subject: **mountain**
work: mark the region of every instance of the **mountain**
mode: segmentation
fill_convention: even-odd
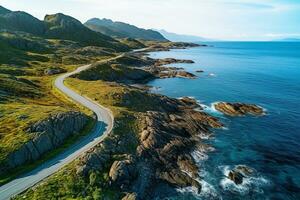
[[[69,40],[77,42],[84,46],[97,46],[109,48],[119,51],[128,51],[130,47],[108,36],[91,30],[82,24],[81,22],[74,18],[60,13],[52,15],[46,15],[43,21],[40,20],[25,12],[19,11],[10,11],[6,8],[0,7],[0,30],[17,31],[33,34],[33,35],[49,39],[56,39]]]
[[[47,25],[48,28],[44,35],[48,38],[59,39],[78,41],[86,45],[91,46],[98,46],[110,48],[115,48],[121,50],[128,50],[128,47],[122,44],[110,37],[106,35],[93,31],[86,27],[78,20],[69,16],[60,13],[52,15],[46,15],[44,21]]]
[[[171,41],[176,42],[194,42],[205,41],[210,40],[202,37],[190,35],[177,34],[175,33],[168,32],[164,30],[156,30],[166,38]]]
[[[2,9],[1,8],[2,13],[5,13],[0,15],[0,29],[5,29],[15,31],[21,31],[37,35],[43,35],[46,29],[46,26],[43,21],[40,21],[40,20],[25,12],[19,11],[14,11],[8,12]]]
[[[12,12],[11,11],[5,8],[0,5],[0,15],[10,13],[8,12]]]
[[[95,31],[118,38],[127,38],[127,37],[135,39],[151,40],[156,41],[167,41],[167,39],[162,36],[159,32],[152,30],[148,30],[140,28],[137,27],[126,23],[120,22],[115,22],[109,19],[104,19],[92,18],[85,23],[86,26],[92,30]]]

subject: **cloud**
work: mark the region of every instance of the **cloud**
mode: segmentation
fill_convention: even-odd
[[[224,3],[234,8],[251,9],[274,9],[274,6],[270,4],[255,3],[247,2],[226,2],[228,3]]]

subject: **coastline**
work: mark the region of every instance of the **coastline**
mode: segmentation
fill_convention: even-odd
[[[136,79],[129,75],[127,80],[121,79],[116,75],[114,78],[115,83],[110,83],[109,77],[106,77],[101,74],[97,77],[93,75],[92,80],[85,80],[91,72],[88,70],[67,80],[67,85],[78,91],[86,91],[90,88],[96,87],[98,80],[108,79],[103,82],[106,86],[118,88],[117,93],[108,91],[107,95],[113,95],[115,99],[120,99],[117,105],[125,108],[129,111],[121,111],[121,116],[115,105],[107,102],[107,98],[102,102],[102,96],[98,96],[93,92],[88,92],[84,95],[111,109],[114,113],[116,126],[111,134],[94,148],[87,152],[79,158],[72,164],[68,165],[65,169],[76,169],[76,175],[84,178],[89,176],[92,171],[107,171],[109,178],[108,185],[102,187],[109,187],[118,188],[120,196],[135,196],[135,198],[151,199],[156,196],[167,196],[178,193],[177,188],[193,186],[200,194],[201,190],[201,184],[199,181],[198,168],[192,154],[196,148],[200,148],[203,150],[211,148],[203,143],[199,136],[199,132],[208,137],[211,133],[212,128],[221,128],[222,124],[215,118],[203,112],[196,111],[200,106],[196,101],[190,98],[176,99],[157,94],[152,94],[146,89],[139,89],[129,85],[133,83],[139,83],[139,79]],[[134,61],[139,62],[143,59],[157,67],[174,62],[185,63],[193,63],[189,60],[158,60],[146,58],[141,52],[135,52],[138,56],[134,55]],[[130,119],[129,123],[139,124],[133,131],[135,136],[128,133],[126,135],[119,133],[129,129],[124,127],[124,117]],[[50,182],[55,178],[50,178],[37,185],[34,190],[31,189],[17,197],[28,196],[43,188],[44,182]],[[140,67],[134,62],[131,66],[122,68],[135,75],[140,73],[140,70],[148,70]],[[122,60],[109,63],[115,67],[120,63],[126,63],[128,59]],[[153,72],[145,75],[155,78],[163,78]],[[122,155],[118,160],[113,159],[112,155]],[[133,149],[124,146],[126,143],[134,146]],[[93,70],[97,68],[97,63],[89,69]],[[142,105],[143,108],[136,107],[136,103]],[[125,58],[131,57],[133,55],[124,55]],[[165,188],[166,192],[162,193],[161,188]],[[171,70],[179,70],[177,69],[171,68]],[[74,78],[79,78],[77,82]],[[78,88],[79,85],[84,88]],[[142,98],[146,100],[141,102]]]
[[[132,86],[132,84],[145,84],[147,80],[151,80],[164,77],[159,76],[159,72],[148,70],[162,67],[164,64],[179,63],[194,63],[190,60],[166,59],[150,59],[142,52],[136,52],[132,54],[126,54],[119,59],[100,64],[96,63],[87,70],[67,80],[67,85],[79,92],[84,91],[86,96],[111,109],[115,117],[115,126],[113,132],[99,144],[76,160],[64,170],[70,171],[70,176],[77,176],[85,182],[93,173],[99,174],[105,174],[105,182],[100,186],[107,191],[114,191],[118,198],[129,199],[152,199],[156,197],[163,198],[173,196],[180,196],[179,188],[192,188],[196,195],[201,194],[202,184],[207,184],[201,180],[197,155],[203,158],[207,157],[206,153],[210,152],[214,149],[204,141],[211,137],[213,128],[223,128],[223,124],[216,118],[205,112],[204,108],[193,98],[184,97],[179,99],[171,98],[164,95],[150,93],[149,88]],[[37,185],[35,189],[27,191],[23,195],[33,195],[44,187]],[[54,181],[56,185],[60,179],[51,177],[45,183]],[[95,88],[107,88],[99,94]],[[180,68],[171,68],[171,70],[183,70]],[[106,70],[109,74],[104,73]]]

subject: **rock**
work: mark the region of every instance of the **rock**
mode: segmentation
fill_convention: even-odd
[[[48,68],[50,69],[46,69],[44,72],[45,75],[53,75],[62,73],[66,72],[66,70],[59,68]]]
[[[197,73],[203,73],[205,71],[201,70],[196,70]]]
[[[187,63],[191,64],[195,62],[191,60],[178,59],[172,58],[166,58],[164,59],[157,59],[154,65],[156,66],[160,66],[165,65],[176,63]]]
[[[264,113],[263,109],[260,107],[256,105],[252,104],[238,103],[234,103],[220,102],[214,105],[214,107],[219,111],[227,115],[234,116],[242,116],[248,114],[257,115],[255,116],[263,115]]]
[[[243,165],[239,165],[236,167],[236,171],[237,170],[243,174],[243,175],[248,176],[252,175],[254,173],[254,169],[251,168],[247,166]]]
[[[136,200],[137,198],[137,197],[136,193],[128,193],[121,199],[124,200]]]
[[[184,97],[180,98],[180,101],[184,103],[182,104],[185,104],[185,106],[188,106],[193,108],[200,107],[200,106],[197,101],[196,99],[189,97]]]
[[[32,139],[24,144],[17,150],[9,154],[5,166],[0,166],[1,170],[0,174],[4,173],[8,170],[22,165],[26,163],[29,163],[38,159],[42,156],[47,152],[56,148],[63,143],[65,139],[75,134],[78,134],[88,121],[87,117],[82,113],[69,111],[71,112],[59,113],[54,115],[40,121],[30,126],[27,133],[32,135]]]
[[[196,111],[195,108],[199,106],[195,99],[185,97],[181,99],[175,99],[160,95],[139,92],[139,94],[132,94],[129,90],[122,94],[115,94],[125,102],[130,101],[121,105],[127,107],[135,101],[133,97],[138,97],[139,100],[144,99],[146,94],[148,99],[151,99],[151,111],[145,111],[136,113],[136,118],[139,125],[139,132],[131,135],[137,137],[137,146],[136,151],[128,153],[128,149],[119,147],[128,144],[123,138],[130,138],[129,142],[135,139],[124,135],[117,137],[113,134],[107,138],[100,144],[82,156],[77,165],[77,172],[86,176],[88,175],[90,170],[102,170],[108,168],[103,166],[113,160],[112,166],[110,166],[109,175],[112,186],[119,188],[123,192],[131,194],[134,193],[136,199],[155,199],[154,194],[157,194],[156,185],[163,184],[171,188],[192,186],[196,188],[201,192],[201,185],[197,180],[200,178],[198,172],[199,170],[195,161],[191,154],[194,150],[200,146],[203,152],[208,151],[210,147],[202,143],[200,135],[209,136],[211,133],[210,128],[219,128],[223,126],[217,119],[203,112]],[[101,159],[102,155],[106,155],[107,159]],[[118,120],[116,120],[116,126],[119,127]],[[116,160],[114,155],[118,155]]]
[[[238,184],[242,184],[243,182],[244,175],[240,172],[236,170],[231,170],[228,175],[228,178],[234,182],[234,183],[238,185]]]
[[[184,173],[182,173],[178,170],[170,170],[172,171],[163,172],[160,174],[160,178],[178,187],[185,187],[192,186],[196,188],[197,188],[199,194],[201,191],[201,184],[186,174]]]
[[[239,165],[234,168],[234,169],[229,172],[228,177],[231,180],[236,184],[239,185],[237,184],[242,184],[243,182],[243,178],[253,175],[254,171],[255,170],[247,166],[243,165]]]
[[[131,181],[131,180],[135,178],[136,174],[135,175],[136,170],[133,162],[132,159],[128,159],[130,160],[115,161],[111,167],[109,172],[109,176],[112,182],[117,185],[120,186],[125,185],[123,184],[128,185]]]

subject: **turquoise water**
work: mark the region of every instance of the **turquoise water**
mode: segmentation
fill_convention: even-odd
[[[218,117],[225,123],[227,129],[216,130],[213,138],[205,140],[214,147],[215,151],[210,152],[207,157],[198,152],[197,160],[201,169],[200,173],[202,178],[203,189],[200,195],[193,194],[190,188],[182,189],[184,199],[244,199],[300,199],[300,43],[278,42],[216,42],[218,43],[207,43],[212,46],[165,52],[152,53],[151,56],[157,58],[171,57],[194,60],[196,64],[173,64],[172,66],[184,67],[188,71],[198,75],[199,79],[184,79],[180,78],[155,80],[149,83],[159,89],[153,91],[173,97],[190,96],[195,97],[202,104],[207,106],[205,110]],[[260,117],[226,117],[212,109],[211,104],[218,101],[242,102],[258,104],[267,110],[267,115]],[[229,169],[241,164],[246,165],[256,170],[255,177],[250,177],[240,186],[235,185],[225,177]],[[204,70],[204,73],[195,73],[199,69]]]

